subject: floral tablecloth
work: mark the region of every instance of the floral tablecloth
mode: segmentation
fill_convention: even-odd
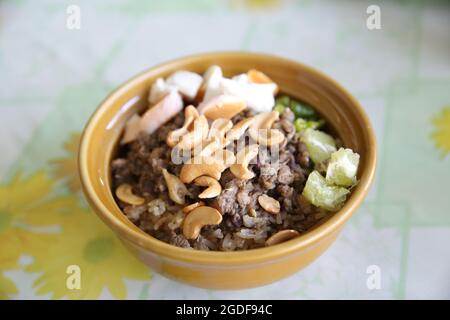
[[[123,0],[101,1],[4,1],[0,4],[0,298],[43,299],[116,298],[120,299],[213,298],[307,299],[326,298],[431,298],[450,299],[450,7],[447,2],[396,1],[319,1],[243,0],[215,1],[199,0],[145,1]],[[375,184],[366,200],[348,224],[335,244],[316,262],[289,278],[264,287],[237,291],[216,291],[194,288],[166,279],[150,270],[134,258],[92,212],[82,196],[76,170],[77,144],[84,124],[97,105],[112,89],[131,76],[157,63],[187,54],[220,50],[242,50],[272,53],[307,63],[326,72],[344,85],[362,102],[375,126],[378,138],[379,162]],[[77,264],[82,272],[81,290],[70,290],[67,286],[67,268]],[[371,3],[379,6],[381,29],[370,30],[365,23],[369,15],[366,10]],[[72,12],[69,5],[75,5],[80,14],[80,29],[70,27],[67,20]],[[377,286],[371,283],[374,270],[380,278]]]

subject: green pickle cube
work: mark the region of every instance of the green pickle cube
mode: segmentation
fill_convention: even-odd
[[[309,155],[311,159],[314,163],[319,163],[324,161],[330,158],[331,154],[336,151],[336,147],[335,140],[329,135],[321,131],[309,128],[305,130],[301,139],[305,144],[307,148]]]
[[[339,148],[339,150],[331,154],[330,160],[327,169],[326,175],[326,179],[327,183],[338,185],[336,186],[348,187],[352,185],[356,182],[356,176],[360,158],[359,154],[355,153],[350,149]]]
[[[313,171],[309,176],[302,194],[307,200],[315,206],[329,211],[336,211],[340,209],[343,205],[346,199],[347,194],[349,194],[348,190],[342,187],[328,185],[325,178],[317,171]]]

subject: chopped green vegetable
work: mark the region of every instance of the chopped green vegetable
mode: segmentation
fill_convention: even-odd
[[[323,132],[309,128],[307,128],[303,133],[302,140],[305,144],[307,148],[310,157],[315,163],[319,163],[326,160],[330,157],[332,153],[336,151],[336,145],[334,139],[329,135]]]
[[[303,131],[304,130],[308,128],[308,124],[307,121],[302,118],[299,118],[295,120],[294,125],[295,127],[297,132]]]
[[[317,171],[313,171],[309,176],[302,194],[306,199],[314,205],[323,209],[331,211],[336,211],[340,209],[343,205],[346,199],[347,194],[349,194],[348,190],[342,187],[328,185],[324,177]]]
[[[279,112],[280,115],[283,114],[284,110],[285,110],[285,106],[281,104],[276,104],[273,110]]]
[[[297,131],[298,132],[302,131],[308,128],[315,129],[317,129],[321,127],[325,124],[325,120],[321,119],[317,121],[310,120],[308,121],[302,118],[297,118],[299,119],[296,119],[294,124]]]
[[[339,186],[348,187],[352,185],[356,182],[356,175],[359,163],[359,154],[355,153],[350,149],[339,148],[339,150],[331,154],[330,162],[329,162],[326,174],[326,181],[330,184],[334,184]]]
[[[276,99],[275,104],[280,104],[286,107],[288,107],[290,102],[290,98],[288,96],[284,95],[282,96],[281,96],[277,98]]]
[[[309,127],[309,128],[316,129],[320,128],[325,124],[325,120],[323,119],[321,119],[316,121],[314,120],[315,121],[312,120],[308,121]]]
[[[289,106],[297,118],[313,119],[313,118],[317,117],[317,115],[313,108],[307,105],[306,105],[294,100],[291,100]]]

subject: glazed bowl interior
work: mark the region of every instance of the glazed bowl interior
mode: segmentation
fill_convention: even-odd
[[[157,66],[138,75],[122,85],[103,101],[91,118],[85,129],[81,142],[79,156],[79,168],[83,187],[89,201],[103,221],[121,237],[140,247],[169,258],[185,261],[208,264],[223,265],[239,263],[243,264],[275,258],[305,247],[341,227],[361,202],[366,194],[373,178],[375,167],[376,151],[374,133],[366,115],[356,100],[334,81],[321,73],[307,66],[288,60],[267,55],[244,53],[230,53],[226,52],[198,55],[179,59]],[[343,208],[323,223],[297,238],[271,247],[233,252],[209,252],[179,248],[160,241],[147,234],[132,223],[121,211],[115,201],[111,189],[110,163],[116,151],[126,120],[133,114],[141,111],[148,106],[147,99],[148,91],[154,81],[159,77],[165,77],[177,70],[187,70],[202,73],[213,64],[221,66],[226,77],[245,72],[253,68],[264,72],[279,85],[281,92],[312,105],[325,119],[332,131],[342,139],[344,145],[359,153],[361,157],[358,175],[359,182]]]

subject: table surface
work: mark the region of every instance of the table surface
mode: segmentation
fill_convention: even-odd
[[[375,1],[298,1],[252,0],[208,1],[204,0],[152,2],[127,0],[99,1],[44,1],[3,1],[0,5],[0,122],[0,298],[66,298],[193,299],[197,298],[234,299],[253,298],[270,299],[362,298],[367,299],[450,298],[450,193],[450,8],[446,2],[394,1],[378,2],[381,12],[381,29],[370,30],[366,27],[367,7]],[[276,283],[253,289],[234,291],[217,291],[194,288],[167,279],[153,272],[134,259],[90,210],[82,196],[76,174],[76,148],[82,127],[99,102],[115,87],[133,75],[157,63],[188,54],[219,50],[241,50],[271,53],[300,61],[320,69],[340,82],[358,98],[367,111],[376,130],[378,141],[379,161],[376,179],[370,193],[358,211],[351,219],[334,245],[319,259],[304,270]],[[82,290],[68,290],[66,268],[70,265],[79,265],[82,272]],[[73,30],[66,28],[67,6],[76,3],[81,10],[81,29]],[[372,270],[379,271],[381,287],[375,289],[369,284]]]

